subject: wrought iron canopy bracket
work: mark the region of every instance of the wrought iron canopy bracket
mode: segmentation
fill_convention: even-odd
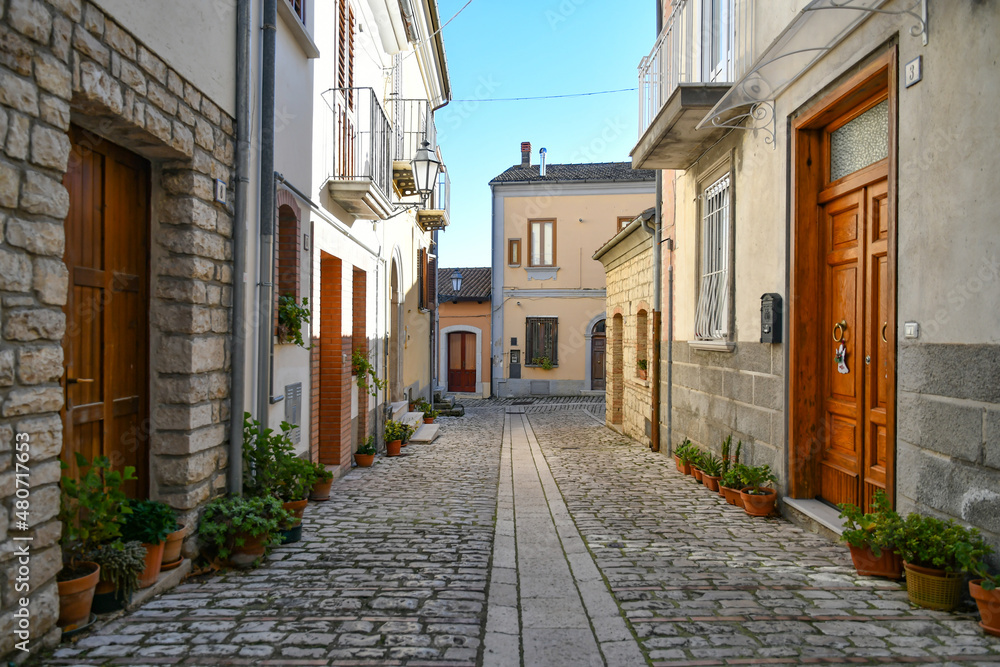
[[[776,148],[775,136],[776,126],[776,121],[773,101],[765,100],[753,104],[747,112],[732,117],[721,122],[717,117],[712,117],[712,125],[716,127],[745,130],[754,132],[755,138],[758,131],[765,133],[764,142],[771,145],[772,149]]]
[[[928,12],[927,8],[928,0],[917,0],[910,8],[901,10],[886,10],[855,5],[856,0],[829,0],[829,6],[804,7],[804,11],[816,11],[834,8],[843,8],[874,13],[893,15],[907,15],[912,17],[917,23],[909,29],[912,36],[920,36],[925,47],[928,43]],[[919,6],[919,14],[917,10]]]

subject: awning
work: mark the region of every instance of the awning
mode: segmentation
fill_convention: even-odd
[[[697,129],[713,126],[732,126],[734,121],[749,117],[752,125],[754,120],[763,120],[772,126],[770,130],[773,138],[773,105],[768,115],[761,107],[775,101],[778,95],[807,71],[819,60],[842,41],[873,13],[904,14],[912,16],[918,23],[910,30],[913,35],[922,35],[926,45],[926,0],[919,0],[907,10],[889,11],[880,9],[888,0],[811,0],[740,79],[730,89],[698,124]],[[752,111],[739,114],[735,111],[750,107]]]

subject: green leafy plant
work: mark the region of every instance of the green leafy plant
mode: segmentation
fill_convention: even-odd
[[[876,558],[881,557],[883,549],[892,549],[895,545],[894,541],[902,519],[891,507],[887,495],[879,489],[874,495],[869,513],[850,503],[842,503],[837,506],[841,511],[840,518],[844,520],[844,530],[839,539],[857,548],[868,547]]]
[[[1000,585],[1000,574],[991,574],[984,563],[981,561],[973,568],[972,572],[975,576],[981,578],[980,587],[987,591],[992,591],[997,589],[998,585]]]
[[[388,420],[385,425],[384,435],[386,442],[392,442],[398,440],[402,441],[403,438],[407,436],[407,432],[409,427],[405,424],[392,420]]]
[[[686,438],[683,442],[674,449],[674,455],[681,458],[685,450],[689,449],[692,445],[691,441]]]
[[[899,552],[907,563],[919,566],[955,572],[961,571],[976,572],[982,568],[982,560],[992,552],[976,528],[967,528],[950,519],[946,521],[932,517],[911,513],[893,531],[892,538]]]
[[[640,359],[637,361],[637,365],[639,369],[644,371],[647,370],[648,363],[647,359]]]
[[[281,295],[278,300],[278,317],[279,341],[293,343],[305,349],[311,349],[311,346],[307,346],[303,339],[302,324],[311,322],[311,312],[308,308],[308,298],[303,298],[300,306],[293,295]]]
[[[700,466],[699,466],[703,473],[713,477],[718,477],[721,475],[722,467],[722,460],[718,457],[711,453],[707,453],[701,457]]]
[[[289,502],[302,500],[308,497],[310,491],[317,478],[315,465],[311,462],[297,456],[281,457],[278,461],[278,471],[276,477],[276,485],[272,493],[283,502]]]
[[[281,464],[286,459],[294,458],[294,446],[290,438],[290,433],[294,426],[286,422],[281,423],[281,432],[277,433],[273,429],[262,427],[259,421],[252,419],[250,413],[246,412],[244,416],[243,443],[243,491],[245,495],[257,497],[274,494],[280,483],[282,473]]]
[[[544,370],[551,370],[554,366],[553,362],[549,357],[545,356],[541,356],[532,358],[532,364],[536,366],[540,367]]]
[[[371,363],[369,357],[359,349],[355,349],[352,353],[352,363],[353,371],[356,375],[359,388],[366,392],[371,396],[376,397],[379,390],[384,389],[387,385],[387,381],[378,378],[375,368]]]
[[[412,436],[417,430],[415,426],[407,424],[403,424],[405,428],[404,436],[402,439],[402,443],[407,443]]]
[[[374,435],[369,435],[363,443],[359,445],[356,453],[362,455],[372,455],[376,454],[376,447]]]
[[[720,485],[727,488],[734,489],[740,489],[742,485],[742,479],[739,471],[735,466],[724,472],[723,473],[720,479]]]
[[[701,452],[697,447],[692,444],[686,448],[679,454],[682,464],[696,466],[700,462]]]
[[[266,549],[281,541],[279,530],[293,519],[290,513],[282,509],[280,501],[272,496],[250,497],[233,496],[215,499],[206,505],[199,524],[198,533],[202,540],[215,549],[220,558],[225,559],[231,555],[234,549],[245,546],[247,537],[261,539]]]
[[[62,476],[59,519],[62,523],[62,535],[61,542],[68,579],[80,574],[79,562],[101,544],[110,543],[121,536],[121,529],[126,517],[130,512],[125,494],[122,488],[125,482],[136,479],[134,467],[128,466],[121,472],[113,470],[110,460],[107,456],[98,456],[90,463],[79,453],[75,453],[76,463],[81,475],[78,480]],[[60,466],[65,470],[69,466],[63,461]]]
[[[328,470],[325,466],[319,463],[313,463],[315,481],[325,483],[332,481],[333,477],[333,472]],[[368,438],[373,440],[373,435]]]
[[[777,478],[771,470],[769,465],[755,466],[750,466],[737,464],[736,468],[739,474],[743,487],[751,487],[747,493],[753,495],[763,495],[765,492],[761,490],[778,481]]]
[[[175,511],[168,505],[156,500],[127,501],[131,512],[126,518],[122,530],[122,540],[127,541],[137,541],[143,544],[157,545],[165,540],[167,535],[178,529]]]
[[[139,577],[145,568],[146,548],[137,540],[124,542],[119,539],[107,544],[100,545],[87,556],[88,560],[95,562],[100,566],[100,578],[114,585],[116,590],[116,597],[120,600],[127,601],[139,586]]]
[[[731,466],[734,461],[738,463],[741,444],[741,440],[737,446],[736,455],[734,458],[730,458],[731,450],[731,442],[732,436],[728,435],[723,441],[721,445],[721,453],[722,469],[721,474],[728,472]]]

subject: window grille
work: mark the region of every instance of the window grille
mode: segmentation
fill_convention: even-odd
[[[695,332],[698,339],[714,340],[727,338],[729,333],[729,271],[731,213],[730,206],[730,176],[727,174],[709,186],[703,194],[702,239],[702,256],[701,277],[696,318]]]
[[[550,317],[542,317],[538,318],[530,317],[526,319],[526,365],[537,365],[534,360],[545,357],[554,365],[558,365],[558,318]]]

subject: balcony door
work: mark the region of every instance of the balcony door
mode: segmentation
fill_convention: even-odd
[[[703,21],[704,80],[708,82],[726,82],[733,81],[733,56],[735,43],[736,13],[736,0],[701,0]]]

